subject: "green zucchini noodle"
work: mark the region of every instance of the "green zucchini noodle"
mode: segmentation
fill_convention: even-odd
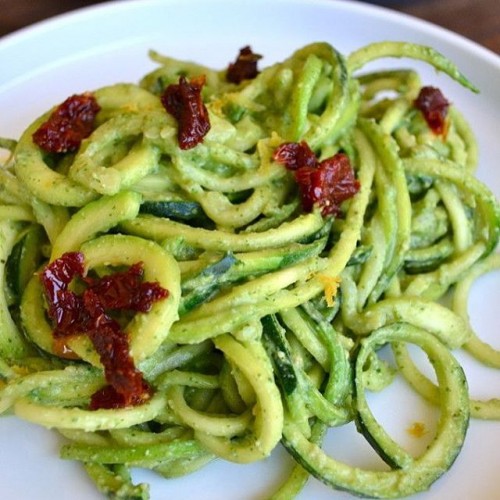
[[[429,47],[399,42],[374,43],[345,56],[326,43],[310,44],[238,84],[227,82],[226,72],[150,52],[158,67],[137,84],[121,83],[92,91],[100,107],[93,130],[74,153],[46,153],[31,137],[53,110],[49,110],[30,125],[18,140],[0,139],[0,147],[9,152],[0,170],[0,270],[3,288],[0,297],[0,411],[59,431],[67,441],[60,452],[64,459],[79,460],[100,491],[111,498],[147,499],[148,486],[132,484],[130,467],[148,468],[167,478],[193,473],[216,458],[244,464],[264,459],[281,443],[297,463],[286,481],[269,497],[288,499],[298,494],[311,475],[332,487],[375,498],[403,497],[425,490],[451,466],[465,439],[469,418],[500,419],[499,399],[471,400],[465,376],[453,352],[463,348],[485,365],[500,369],[500,353],[480,339],[468,321],[467,300],[471,284],[479,276],[500,266],[496,250],[500,228],[500,209],[496,197],[475,175],[478,153],[474,135],[455,105],[448,109],[445,133],[434,133],[414,103],[424,83],[414,69],[366,70],[367,63],[384,57],[419,59],[473,91],[477,90],[449,60]],[[39,270],[68,252],[82,252],[86,271],[101,277],[142,261],[145,279],[167,288],[169,295],[146,312],[119,316],[136,366],[153,391],[145,403],[113,409],[90,409],[90,397],[107,383],[100,358],[87,334],[70,337],[63,349],[56,344]],[[353,197],[343,202],[340,216],[324,215],[318,206],[306,212],[293,173],[275,159],[276,149],[285,142],[306,142],[320,161],[343,151],[349,158],[360,188]],[[415,457],[392,439],[369,409],[366,393],[384,390],[398,374],[407,379],[409,386],[441,409],[434,440],[423,453]],[[167,85],[177,84],[181,75],[188,79],[205,75],[202,96],[212,126],[201,142],[189,149],[179,147],[177,120],[164,109],[160,97]],[[354,424],[389,467],[384,472],[349,466],[327,455],[320,446],[328,428]],[[432,382],[411,358],[407,344],[422,350],[431,361],[436,377]],[[442,299],[451,291],[454,295],[450,307]]]

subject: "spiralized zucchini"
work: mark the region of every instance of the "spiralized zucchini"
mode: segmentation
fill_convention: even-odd
[[[474,87],[449,60],[429,47],[386,41],[366,46],[345,57],[327,43],[312,43],[240,84],[226,82],[225,72],[151,53],[159,67],[136,84],[118,84],[93,91],[100,108],[95,129],[75,153],[47,154],[34,143],[31,136],[51,111],[30,124],[18,142],[2,139],[0,146],[12,151],[0,171],[0,270],[4,292],[0,296],[0,411],[58,430],[71,442],[62,447],[62,458],[81,461],[98,488],[111,498],[148,498],[147,485],[133,485],[129,467],[148,468],[167,478],[192,473],[217,458],[246,464],[267,457],[281,441],[298,465],[272,498],[293,498],[312,475],[335,488],[377,498],[401,497],[425,490],[451,466],[465,439],[469,417],[499,419],[498,400],[470,401],[466,378],[452,351],[463,347],[489,366],[500,367],[499,353],[478,338],[465,313],[470,284],[478,276],[500,265],[496,250],[500,227],[500,207],[494,195],[474,176],[478,149],[470,127],[455,107],[449,109],[445,134],[434,134],[414,104],[423,84],[412,69],[362,72],[366,64],[383,56],[421,59],[474,91]],[[68,340],[72,360],[56,347],[37,270],[68,252],[82,251],[88,271],[101,276],[143,260],[146,280],[158,282],[170,292],[167,300],[155,304],[151,311],[122,319],[135,362],[154,391],[147,403],[118,409],[89,410],[90,396],[105,383],[101,360],[85,334]],[[272,156],[281,143],[306,141],[320,161],[340,151],[348,154],[361,187],[357,195],[342,204],[342,216],[323,216],[318,208],[304,213],[294,176]],[[398,372],[441,411],[434,441],[421,456],[414,457],[393,440],[369,409],[365,393],[385,389]],[[195,148],[181,149],[177,142],[177,122],[159,102],[163,89],[180,77],[206,76],[202,96],[210,117],[211,130]],[[320,446],[327,429],[354,423],[390,468],[386,471],[363,470],[328,457]],[[416,344],[431,360],[437,377],[433,383],[412,359],[405,344]],[[450,309],[439,300],[453,289],[457,293]],[[392,351],[392,365],[380,354]]]

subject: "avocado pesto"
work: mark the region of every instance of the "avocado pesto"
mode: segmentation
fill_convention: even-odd
[[[376,42],[345,56],[325,42],[302,47],[282,61],[258,70],[260,56],[245,46],[230,73],[150,52],[158,67],[137,83],[120,83],[68,98],[28,125],[18,141],[0,138],[0,147],[10,151],[0,170],[0,272],[4,280],[0,301],[0,411],[58,431],[68,440],[60,452],[63,459],[80,461],[98,489],[109,498],[148,500],[148,484],[133,484],[130,468],[147,468],[168,479],[192,473],[217,459],[246,464],[264,459],[282,445],[297,464],[269,498],[288,499],[298,495],[310,476],[353,495],[377,498],[399,498],[425,491],[452,466],[465,441],[470,418],[500,419],[498,400],[483,401],[470,399],[467,380],[452,350],[464,349],[486,366],[500,368],[500,353],[476,336],[465,313],[470,286],[478,276],[500,267],[497,249],[500,227],[500,207],[493,193],[475,177],[478,149],[471,129],[456,107],[412,69],[364,70],[372,60],[389,57],[422,60],[474,92],[478,91],[453,63],[429,47],[408,43]],[[367,401],[392,383],[397,373],[407,380],[411,389],[440,409],[434,440],[418,455],[411,455],[376,418]],[[78,279],[68,279],[61,296],[83,303],[79,327],[61,340],[40,276],[52,272],[54,264],[76,253],[84,259]],[[110,323],[122,341],[122,359],[131,360],[145,387],[141,399],[97,407],[92,404],[95,393],[106,389],[110,373],[123,375],[124,367],[108,365],[98,346],[109,345]],[[89,304],[87,291],[123,278],[140,263],[146,283],[156,283],[166,292],[160,301],[143,310],[98,302]],[[329,428],[353,425],[388,466],[384,471],[351,466],[329,455],[320,447]],[[410,356],[409,343],[424,352],[436,374],[433,382]],[[452,291],[452,304],[446,307],[440,299]]]

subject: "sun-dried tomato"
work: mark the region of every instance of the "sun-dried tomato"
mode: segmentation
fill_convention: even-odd
[[[96,116],[101,108],[92,93],[87,92],[82,94],[69,97],[52,112],[48,119],[33,134],[33,141],[41,148],[48,152],[57,153],[63,153],[76,151],[79,147],[82,141],[92,133]]]
[[[100,357],[101,362],[104,368],[105,377],[110,387],[95,393],[91,400],[90,408],[92,409],[128,406],[146,401],[150,397],[151,391],[142,374],[136,367],[130,353],[128,337],[122,332],[119,324],[107,315],[99,296],[93,289],[86,289],[83,295],[84,306],[89,315],[88,328],[86,332]],[[116,399],[110,399],[112,394],[116,395]],[[103,394],[107,395],[106,401],[102,398]]]
[[[124,309],[144,313],[150,310],[154,302],[167,297],[168,292],[157,283],[149,282],[143,282],[143,264],[139,262],[131,266],[125,271],[102,277],[96,280],[91,278],[85,278],[88,289],[93,291],[98,297],[100,302],[105,309]]]
[[[318,200],[319,205],[323,208],[323,214],[331,214],[339,215],[341,212],[340,207],[343,202],[352,197],[359,191],[360,187],[359,181],[355,178],[353,169],[351,165],[349,157],[343,153],[337,153],[337,154],[320,162],[319,167],[312,177],[312,181],[315,196]],[[322,189],[322,192],[318,192],[317,189]]]
[[[254,79],[259,73],[257,66],[258,61],[262,58],[262,56],[253,52],[250,46],[246,46],[241,48],[235,62],[229,64],[226,74],[226,80],[230,82],[238,84],[245,80]]]
[[[446,131],[446,121],[448,110],[450,104],[439,89],[431,86],[424,86],[421,89],[417,98],[414,103],[415,107],[421,111],[428,125],[435,134],[444,134]]]
[[[92,396],[90,409],[107,408],[115,408],[139,404],[150,398],[151,390],[141,373],[135,366],[131,356],[128,337],[121,329],[120,324],[108,314],[107,310],[127,310],[137,312],[148,312],[153,303],[167,297],[169,292],[157,283],[143,281],[143,263],[135,264],[125,271],[112,274],[99,278],[84,277],[84,261],[83,254],[76,252],[69,252],[47,265],[40,276],[48,304],[48,315],[55,325],[53,334],[56,341],[70,336],[87,334],[100,357],[108,385]],[[75,278],[82,278],[82,284],[88,286],[80,293],[73,292],[69,287]]]
[[[316,168],[318,163],[315,153],[310,148],[306,142],[304,141],[299,143],[293,142],[284,143],[275,151],[274,160],[286,166],[287,169],[292,170],[296,170],[301,167],[305,167]]]
[[[275,151],[274,160],[285,165],[286,168],[293,171],[300,190],[303,209],[309,213],[316,203],[321,209],[323,215],[341,215],[340,207],[343,202],[353,196],[359,191],[360,185],[356,178],[348,156],[343,153],[338,153],[331,157],[319,162],[315,155],[306,142],[296,143],[284,143]]]
[[[48,265],[40,276],[49,307],[48,312],[49,317],[53,320],[55,326],[53,334],[55,338],[60,338],[71,335],[78,334],[85,323],[87,319],[82,304],[82,299],[68,288],[73,279],[82,275],[84,271],[84,265],[83,254],[76,252],[70,252],[65,254],[64,258],[55,261]]]
[[[179,83],[168,85],[161,96],[161,101],[167,112],[174,116],[178,124],[178,141],[181,149],[191,149],[201,142],[210,129],[210,123],[207,109],[203,102],[201,93],[203,85],[205,84],[205,76],[201,75],[188,81],[183,75],[179,79]]]
[[[151,389],[147,383],[143,379],[143,389],[139,392],[133,394],[127,397],[117,391],[112,385],[108,385],[95,392],[92,396],[89,407],[91,410],[104,409],[116,409],[128,406],[137,406],[147,401],[151,396]]]

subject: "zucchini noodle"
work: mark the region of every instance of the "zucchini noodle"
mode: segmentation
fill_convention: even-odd
[[[100,491],[112,499],[149,499],[147,484],[133,485],[130,467],[148,468],[167,478],[190,474],[218,458],[243,464],[267,458],[281,442],[298,464],[270,498],[294,498],[312,475],[334,488],[376,498],[396,498],[427,490],[453,463],[465,440],[469,418],[500,419],[499,399],[480,401],[470,398],[466,378],[452,351],[464,348],[483,364],[500,369],[500,353],[474,333],[466,311],[469,290],[475,278],[499,267],[500,207],[493,193],[475,177],[478,153],[474,136],[464,117],[451,105],[443,134],[433,132],[414,103],[424,85],[414,69],[364,70],[375,59],[390,57],[422,60],[474,92],[476,87],[446,58],[429,47],[399,42],[374,43],[345,56],[326,43],[312,43],[239,84],[227,82],[224,71],[150,52],[158,67],[137,84],[119,83],[92,92],[100,108],[93,130],[74,153],[48,153],[33,142],[32,134],[51,116],[52,109],[29,125],[18,141],[1,139],[0,147],[11,152],[0,169],[0,270],[3,288],[0,297],[0,411],[58,430],[68,441],[60,451],[64,459],[79,460]],[[168,289],[168,296],[146,312],[118,317],[130,344],[130,355],[153,391],[144,403],[113,409],[89,409],[91,396],[106,384],[103,364],[88,335],[72,336],[62,348],[55,340],[39,272],[68,252],[82,252],[87,273],[101,277],[142,261],[145,279]],[[283,142],[307,143],[320,162],[340,152],[348,155],[360,187],[356,195],[342,203],[340,216],[324,215],[318,206],[305,212],[294,175],[273,156]],[[413,456],[394,440],[369,409],[367,392],[383,391],[398,372],[412,388],[441,410],[433,442],[420,456]],[[210,130],[197,146],[183,150],[177,141],[178,122],[162,106],[161,93],[182,75],[188,79],[205,75],[202,97],[210,120]],[[389,467],[386,471],[366,470],[339,462],[320,448],[328,428],[354,424]],[[412,358],[406,344],[422,349],[434,367],[435,381],[428,378]],[[450,307],[441,300],[448,292],[454,293]]]

